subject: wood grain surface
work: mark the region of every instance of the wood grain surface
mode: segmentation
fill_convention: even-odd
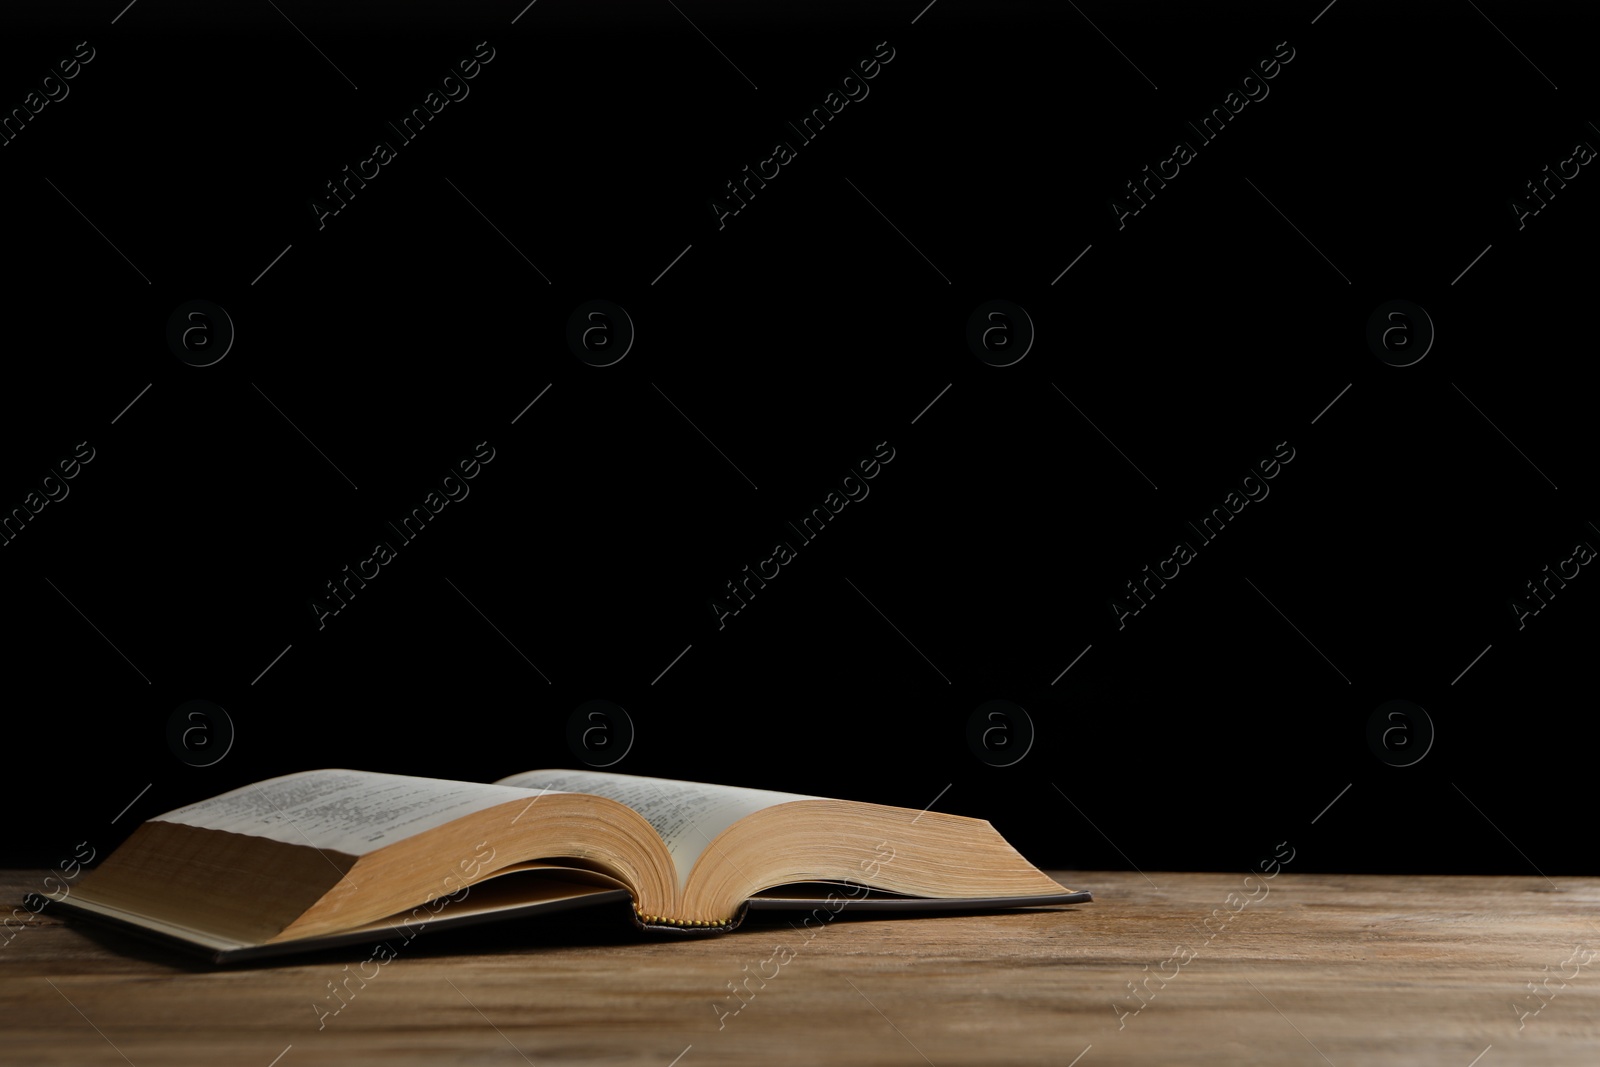
[[[1094,892],[1094,904],[1030,912],[889,919],[841,916],[800,929],[800,917],[763,917],[730,936],[675,942],[642,939],[612,913],[586,912],[395,942],[380,963],[369,948],[223,970],[45,914],[10,927],[0,954],[0,1061],[9,1064],[135,1065],[576,1064],[699,1067],[710,1064],[1078,1064],[1438,1064],[1453,1067],[1600,1063],[1600,955],[1600,879],[1311,875],[1284,872],[1265,884],[1226,874],[1055,872],[1062,884]],[[0,871],[0,899],[17,902],[49,872]]]

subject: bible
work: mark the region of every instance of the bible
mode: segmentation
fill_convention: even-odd
[[[725,933],[736,928],[751,909],[961,910],[1081,903],[1092,897],[1068,890],[1029,863],[986,821],[963,816],[782,792],[590,771],[536,770],[487,784],[349,770],[313,770],[262,781],[166,813],[146,822],[54,906],[72,914],[194,951],[220,963],[369,941],[392,935],[612,903],[641,930],[671,936]]]

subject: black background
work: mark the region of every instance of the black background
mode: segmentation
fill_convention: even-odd
[[[9,111],[84,39],[96,57],[1,153],[7,326],[0,508],[9,513],[80,440],[96,458],[0,552],[7,663],[6,863],[51,864],[173,807],[272,775],[329,765],[484,781],[535,767],[572,766],[567,717],[592,698],[624,706],[637,738],[615,770],[841,796],[988,818],[1040,866],[1239,870],[1291,838],[1300,870],[1594,873],[1566,822],[1582,805],[1596,597],[1586,568],[1520,630],[1510,600],[1597,531],[1589,381],[1596,192],[1587,167],[1519,230],[1511,199],[1595,131],[1591,22],[1572,5],[1374,4],[971,4],[467,3],[376,7],[112,1],[6,13],[0,104]],[[469,88],[320,229],[309,204],[483,40],[495,51]],[[1123,629],[1110,603],[1282,441],[1295,459]],[[1285,40],[1294,60],[1123,229],[1109,203]],[[895,459],[721,630],[711,602],[882,441]],[[496,458],[322,629],[312,602],[483,440]],[[710,202],[885,40],[895,58],[722,229]],[[591,298],[626,307],[638,338],[619,364],[588,366],[565,343],[568,314]],[[192,298],[226,307],[238,336],[221,363],[190,367],[166,345],[167,316]],[[967,316],[991,298],[1026,307],[1038,337],[1021,363],[994,368],[967,347]],[[1368,314],[1393,298],[1424,306],[1438,337],[1421,363],[1390,367],[1365,342]],[[991,698],[1025,707],[1037,738],[1016,765],[987,767],[967,745],[967,718]],[[1425,707],[1437,736],[1420,763],[1390,767],[1367,744],[1368,716],[1392,698]],[[193,768],[167,745],[168,716],[195,698],[224,707],[237,735],[221,762]]]

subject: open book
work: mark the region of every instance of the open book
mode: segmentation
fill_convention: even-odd
[[[392,933],[628,900],[636,926],[669,934],[726,932],[736,927],[750,908],[955,909],[1085,902],[1090,894],[1070,892],[1026,861],[986,821],[954,815],[788,793],[589,771],[539,770],[484,784],[346,770],[314,770],[266,780],[169,812],[143,824],[57,906],[200,952],[219,962],[378,939]]]

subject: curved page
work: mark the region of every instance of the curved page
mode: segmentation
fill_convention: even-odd
[[[559,770],[535,770],[503,779],[496,785],[562,792],[587,793],[606,797],[627,805],[644,817],[662,838],[674,862],[681,890],[700,853],[720,832],[746,816],[769,807],[793,801],[827,799],[801,794],[591,771]]]

